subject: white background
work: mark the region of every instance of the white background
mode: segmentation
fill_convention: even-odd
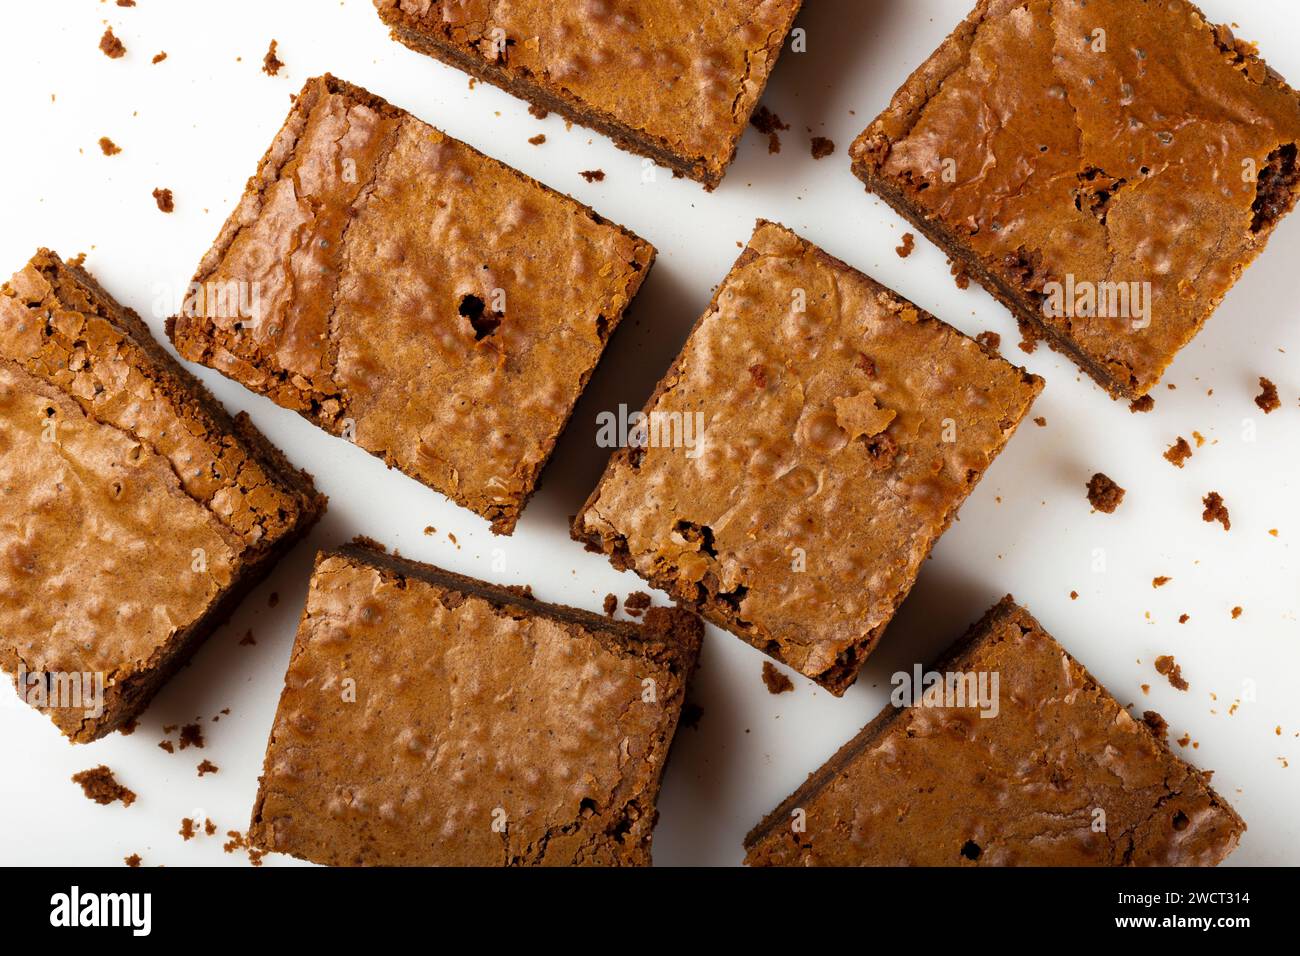
[[[846,147],[966,12],[969,0],[807,0],[808,53],[782,55],[763,101],[791,125],[778,156],[750,129],[722,186],[713,194],[665,172],[643,185],[640,160],[585,129],[531,117],[524,103],[392,42],[368,0],[141,0],[130,10],[96,0],[0,1],[4,143],[0,150],[0,273],[17,271],[39,245],[88,256],[87,268],[163,337],[154,297],[187,282],[306,79],[328,69],[582,201],[655,243],[660,259],[579,406],[513,539],[493,538],[482,521],[360,451],[204,368],[192,368],[231,410],[244,410],[332,499],[326,518],[154,702],[135,734],[76,748],[0,688],[0,863],[116,865],[137,851],[148,865],[247,864],[243,854],[223,854],[220,837],[179,838],[181,817],[210,817],[221,829],[245,829],[314,551],[365,533],[412,557],[503,583],[531,583],[540,598],[598,610],[607,591],[623,596],[643,585],[568,540],[567,522],[596,482],[607,454],[594,446],[596,413],[622,402],[640,408],[760,216],[781,221],[968,333],[1000,332],[1004,354],[1048,380],[1033,414],[1047,417],[1045,429],[1027,422],[960,513],[854,689],[838,700],[796,675],[794,693],[773,698],[761,683],[762,654],[710,627],[695,694],[704,711],[698,729],[680,730],[666,777],[653,851],[658,864],[738,864],[744,833],[885,704],[890,673],[930,658],[1004,593],[1011,592],[1124,703],[1157,710],[1200,746],[1174,749],[1205,769],[1250,825],[1232,864],[1300,864],[1300,627],[1297,623],[1300,429],[1300,215],[1292,216],[1164,380],[1151,415],[1132,415],[1045,347],[1025,356],[1010,316],[977,286],[959,292],[940,253],[922,238],[907,261],[893,253],[906,226],[849,173]],[[1276,69],[1300,84],[1300,32],[1290,0],[1203,0],[1211,19],[1238,23]],[[130,809],[92,805],[68,777],[103,762],[140,796]],[[1083,485],[1098,470],[1129,489],[1117,515],[1091,514]],[[163,726],[203,717],[208,747],[169,755],[158,748]],[[1181,472],[1160,457],[1171,441],[1196,429],[1209,440]],[[1201,497],[1217,489],[1231,508],[1232,532],[1201,522]],[[1175,654],[1192,689],[1176,693],[1152,668],[1157,654]],[[1266,417],[1253,404],[1259,374],[1279,384],[1284,408]],[[112,61],[96,49],[107,21],[130,50]],[[809,129],[836,141],[836,154],[817,163],[809,154]],[[286,66],[275,79],[260,72],[272,37]],[[150,194],[159,185],[175,190],[176,213],[161,215]],[[96,142],[109,135],[124,152],[106,159]],[[219,775],[197,778],[201,758],[220,765]],[[604,183],[586,184],[579,170],[605,169]],[[503,549],[506,571],[492,571],[492,549]],[[1106,571],[1092,570],[1095,549],[1105,549]],[[1257,427],[1257,441],[1242,440],[1247,419]],[[1156,574],[1174,581],[1153,591]],[[257,645],[238,645],[250,628]]]

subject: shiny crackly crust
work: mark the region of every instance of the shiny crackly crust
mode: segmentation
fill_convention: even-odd
[[[314,522],[326,504],[306,474],[294,470],[243,415],[234,419],[153,340],[140,317],[116,304],[85,271],[44,249],[0,291],[0,487],[0,545],[5,553],[0,569],[0,663],[10,672],[104,675],[104,712],[89,716],[87,707],[41,706],[67,736],[79,743],[99,738],[130,720],[288,546]]]
[[[612,137],[620,147],[649,157],[712,190],[720,183],[801,7],[803,0],[665,0],[631,3],[626,0],[527,0],[505,4],[487,0],[375,0],[378,11],[399,41],[580,124]]]
[[[1208,784],[1208,776],[1184,763],[1146,723],[1135,719],[1024,610],[1007,596],[927,671],[942,674],[998,673],[998,716],[986,719],[969,709],[936,707],[887,708],[746,836],[747,865],[1217,865],[1234,849],[1247,826]],[[795,808],[803,811],[806,828],[796,834],[790,824]]]
[[[168,332],[183,358],[209,365],[360,447],[488,519],[496,533],[510,534],[609,337],[652,266],[655,248],[585,207],[464,145],[355,86],[328,76],[310,80],[194,279],[194,289],[247,289],[243,310],[210,295],[168,322]]]
[[[983,0],[930,59],[917,69],[851,149],[854,173],[1004,302],[1027,331],[1068,355],[1115,397],[1134,399],[1150,391],[1181,348],[1197,333],[1300,195],[1300,97],[1246,45],[1183,0],[1097,0],[1085,6],[1065,0]],[[1064,285],[1071,279],[1098,288],[1109,282],[1150,282],[1150,325],[1134,314],[1055,316],[1043,311],[1049,282]],[[1098,28],[1106,30],[1106,52],[1089,47]],[[1243,163],[1260,174],[1251,182]]]
[[[542,603],[523,593],[384,554],[365,541],[319,555],[268,749],[249,836],[254,845],[333,865],[648,865],[659,782],[700,646],[702,624],[679,609],[650,609],[643,625],[620,623],[586,612]]]
[[[1043,383],[777,224],[759,221],[752,239],[645,408],[645,412],[704,414],[704,441],[694,462],[679,448],[622,449],[613,455],[598,486],[573,522],[572,535],[736,635],[840,695],[850,686],[915,579],[920,564],[1029,409]],[[797,312],[793,303],[801,292],[806,311]]]

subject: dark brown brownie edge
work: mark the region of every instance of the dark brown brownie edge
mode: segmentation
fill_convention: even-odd
[[[781,655],[775,642],[766,642],[747,632],[749,625],[740,618],[738,608],[721,595],[684,592],[675,576],[653,575],[646,579],[651,586],[670,595],[679,606],[690,608],[779,662],[791,666]],[[637,570],[622,535],[605,541],[599,534],[583,534],[580,530],[583,515],[599,501],[601,485],[618,463],[629,461],[633,449],[623,448],[613,453],[599,482],[571,524],[571,537],[585,546],[588,551],[606,554],[617,570]],[[856,681],[861,668],[883,636],[889,621],[863,635],[832,668],[811,679],[838,698]],[[687,343],[705,321],[717,311],[720,296],[734,274],[751,263],[758,255],[747,246],[716,291],[709,306],[693,325],[687,337]],[[819,259],[832,269],[849,271],[857,275],[876,291],[899,303],[908,301],[875,280],[806,240],[802,240],[814,248]],[[671,366],[661,379],[642,410],[647,416],[679,376],[684,351],[680,351]],[[951,509],[944,525],[929,544],[931,550],[951,524],[960,508],[983,476],[982,471]],[[911,590],[914,581],[909,583],[894,596],[891,618]],[[1020,369],[1024,382],[1040,392],[1044,383],[1039,377]],[[941,322],[935,316],[908,302],[918,312],[918,322]],[[996,457],[1019,427],[1017,423],[997,448]],[[756,224],[756,229],[766,225],[781,225],[761,218]]]

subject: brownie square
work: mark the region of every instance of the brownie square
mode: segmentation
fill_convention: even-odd
[[[1193,338],[1295,203],[1299,189],[1300,98],[1255,52],[1184,0],[985,0],[911,77],[851,149],[854,172],[1012,310],[1030,341],[1041,338],[1073,359],[1115,398],[1138,399],[1154,387],[1179,350]]]
[[[379,13],[399,41],[570,120],[611,137],[619,145],[714,189],[719,184],[757,105],[803,0],[678,0],[674,3],[649,5],[623,0],[550,0],[503,4],[450,0],[375,0]]]
[[[210,366],[369,452],[490,521],[494,532],[510,534],[607,341],[653,263],[653,247],[588,209],[349,84],[326,76],[310,80],[215,244],[202,261],[182,313],[168,322],[169,334],[183,358]]]
[[[362,541],[318,556],[271,737],[250,830],[253,845],[330,865],[649,865],[659,783],[703,636],[699,619],[679,609],[651,609],[640,626],[534,600],[527,589],[503,588],[386,554]]]
[[[1209,777],[1181,760],[1147,722],[1135,719],[1024,610],[1007,596],[927,672],[942,679],[921,697],[922,682],[903,683],[909,674],[894,675],[895,693],[906,706],[889,706],[748,835],[746,863],[753,866],[820,865],[1036,866],[1217,865],[1234,849],[1247,826],[1208,784]]]
[[[752,238],[646,407],[640,434],[613,455],[598,486],[575,519],[572,535],[741,638],[840,695],[851,684],[915,579],[920,564],[1026,413],[1043,383],[780,225],[760,220]]]
[[[308,475],[291,467],[242,414],[232,420],[201,385],[165,352],[135,313],[120,306],[82,269],[43,249],[0,290],[0,594],[0,667],[14,675],[20,698],[46,712],[65,735],[78,744],[101,738],[135,718],[164,683],[325,509]]]

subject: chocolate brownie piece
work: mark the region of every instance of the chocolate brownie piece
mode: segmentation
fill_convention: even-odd
[[[169,335],[184,358],[211,366],[360,447],[489,520],[496,533],[510,534],[600,354],[654,261],[653,247],[576,202],[491,159],[358,88],[328,76],[310,80],[211,251],[202,260],[183,313],[169,321]]]
[[[904,706],[889,706],[746,837],[748,865],[1072,865],[1217,865],[1235,848],[1246,826],[1229,805],[1208,786],[1208,776],[1177,758],[1154,726],[1133,717],[1027,613],[1008,597],[992,609],[929,673],[943,680],[925,695],[895,678],[895,693]]]
[[[649,158],[712,189],[719,184],[761,95],[803,0],[679,0],[673,3],[642,4],[627,0],[529,0],[494,5],[478,0],[375,0],[379,13],[399,41],[577,123],[610,136],[621,147]]]
[[[1184,0],[984,0],[896,94],[891,104],[856,141],[851,150],[854,171],[865,183],[981,281],[1020,321],[1073,359],[1115,397],[1135,399],[1150,391],[1179,350],[1196,334],[1296,200],[1300,185],[1300,97],[1246,45]]]
[[[922,561],[1028,410],[1043,383],[778,224],[762,222],[646,407],[645,441],[616,452],[573,525],[573,535],[716,623],[839,695],[851,684],[915,579]]]
[[[248,837],[253,845],[332,865],[648,865],[657,791],[703,635],[700,619],[680,609],[650,608],[644,625],[622,624],[584,611],[542,603],[521,593],[388,555],[361,542],[318,556],[269,747]]]
[[[88,742],[127,725],[281,555],[316,521],[326,505],[307,475],[291,467],[242,414],[232,420],[209,393],[154,340],[139,316],[115,302],[84,270],[43,249],[0,292],[0,591],[0,667],[16,675],[19,697],[45,711],[73,742]]]

